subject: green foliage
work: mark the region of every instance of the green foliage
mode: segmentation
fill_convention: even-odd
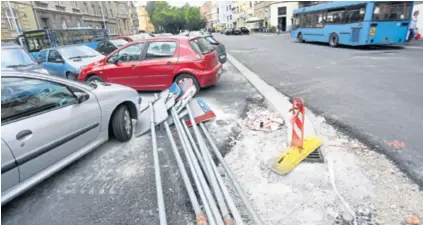
[[[188,3],[183,6],[179,8],[170,6],[167,2],[163,1],[149,1],[146,6],[146,10],[150,18],[152,23],[155,27],[156,32],[179,33],[180,30],[198,30],[206,26],[206,22],[201,16],[200,12],[199,7],[191,7]]]
[[[271,26],[269,30],[269,31],[273,33],[274,32],[276,32],[276,27],[275,26]]]

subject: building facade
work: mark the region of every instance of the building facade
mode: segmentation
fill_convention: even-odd
[[[206,1],[200,8],[200,12],[202,16],[206,21],[207,23],[206,27],[209,28],[213,27],[212,26],[212,2],[210,1]]]
[[[95,29],[106,28],[111,35],[130,35],[135,33],[138,26],[138,17],[132,1],[40,1],[10,1],[14,16],[10,12],[7,1],[1,1],[2,19],[2,39],[12,38],[17,36],[16,29],[12,23],[15,19],[19,28],[18,32],[40,29],[62,29],[82,27],[90,27]]]
[[[270,28],[270,6],[276,1],[257,1],[254,7],[254,11],[255,17],[259,18],[260,19],[259,23],[259,27],[268,28]]]
[[[292,25],[293,11],[296,9],[313,5],[325,3],[328,1],[275,1],[270,4],[270,25],[281,29],[281,31],[288,31],[291,29]]]
[[[7,1],[1,1],[1,39],[13,39],[17,37],[19,33],[23,31],[34,30],[38,28],[35,18],[31,2],[25,1],[10,1],[10,8]],[[10,9],[13,11],[11,13]]]
[[[145,9],[145,7],[138,7],[137,10],[138,17],[139,23],[139,32],[155,32],[153,24],[151,22],[147,12]]]
[[[233,27],[245,27],[246,25],[246,21],[250,18],[254,16],[254,9],[255,1],[237,1],[235,2],[235,6],[233,9]]]
[[[233,21],[232,14],[232,8],[233,2],[231,1],[218,1],[217,6],[217,12],[218,26],[222,28],[231,28],[232,26]]]

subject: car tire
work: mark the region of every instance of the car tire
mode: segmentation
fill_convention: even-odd
[[[122,105],[117,108],[112,117],[111,124],[112,122],[111,126],[114,136],[117,140],[121,142],[125,142],[129,141],[132,137],[133,133],[133,126],[132,121],[128,107],[124,105]]]
[[[332,33],[330,36],[329,41],[329,45],[332,47],[337,47],[339,44],[339,38],[337,34],[336,33]]]
[[[182,80],[186,78],[188,79],[192,79],[193,80],[193,84],[194,84],[197,90],[196,93],[198,93],[199,92],[201,88],[199,83],[197,79],[193,76],[189,74],[182,74],[178,75],[175,79],[175,81],[177,84]]]
[[[297,37],[298,42],[300,43],[304,43],[306,41],[304,41],[302,33],[299,33]]]
[[[95,75],[91,75],[93,76],[89,76],[86,80],[88,82],[104,82],[103,78],[100,78],[102,77]]]

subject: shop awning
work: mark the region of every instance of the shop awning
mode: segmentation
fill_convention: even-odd
[[[246,23],[252,23],[257,22],[264,21],[264,19],[261,19],[257,17],[252,17],[248,19],[247,18]]]

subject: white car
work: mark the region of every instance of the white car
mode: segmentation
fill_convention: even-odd
[[[123,142],[131,139],[135,128],[132,120],[138,120],[141,101],[138,93],[134,89],[116,84],[100,83],[82,83],[53,76],[31,73],[8,71],[2,70],[1,75],[1,135],[1,183],[1,204],[4,204],[107,141],[112,136],[118,140]]]

